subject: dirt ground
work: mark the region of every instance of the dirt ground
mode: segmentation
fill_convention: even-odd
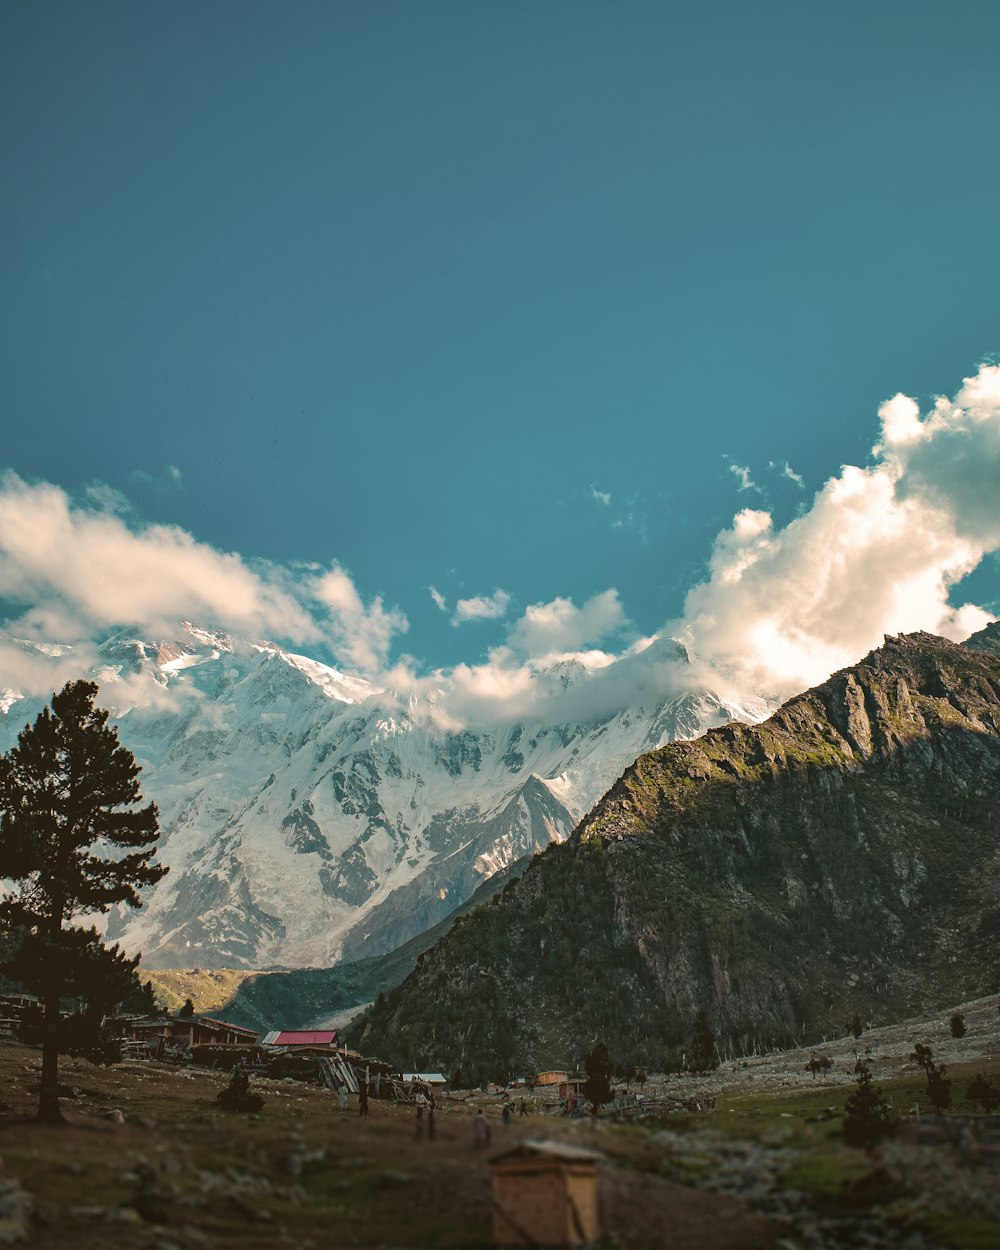
[[[650,1077],[641,1103],[597,1122],[563,1118],[554,1104],[504,1126],[498,1094],[440,1099],[432,1140],[410,1106],[372,1100],[370,1115],[361,1119],[355,1097],[345,1113],[326,1089],[290,1081],[253,1081],[265,1104],[255,1115],[227,1113],[215,1101],[229,1077],[220,1073],[135,1060],[102,1069],[74,1059],[60,1063],[66,1125],[48,1128],[33,1121],[41,1060],[37,1051],[15,1045],[0,1047],[0,1244],[63,1250],[327,1250],[358,1246],[398,1250],[483,1250],[491,1244],[490,1159],[526,1138],[554,1139],[600,1151],[601,1250],[881,1250],[995,1250],[1000,1244],[1000,1153],[899,1140],[873,1159],[844,1145],[838,1116],[852,1087],[855,1054],[869,1052],[878,1078],[913,1124],[927,1114],[922,1075],[908,1057],[916,1041],[931,1044],[954,1078],[953,1123],[970,1112],[961,1101],[968,1076],[981,1069],[1000,1077],[1000,1000],[995,996],[964,1007],[967,1036],[952,1039],[946,1014],[797,1051],[730,1062],[706,1076]],[[489,1147],[475,1149],[471,1119],[481,1104],[492,1128]],[[811,1054],[828,1054],[835,1067],[815,1081],[804,1067]],[[667,1109],[678,1101],[716,1105],[712,1112],[678,1113]]]
[[[0,1051],[6,1109],[0,1115],[0,1245],[6,1241],[53,1250],[170,1250],[272,1247],[485,1247],[491,1245],[489,1158],[528,1137],[567,1140],[601,1151],[600,1187],[601,1227],[607,1244],[656,1250],[761,1250],[774,1244],[775,1228],[744,1201],[681,1185],[655,1174],[641,1149],[611,1126],[535,1113],[504,1126],[496,1101],[485,1106],[492,1131],[488,1149],[473,1147],[473,1102],[439,1102],[434,1140],[417,1135],[413,1108],[373,1100],[368,1118],[359,1117],[355,1098],[345,1113],[328,1091],[290,1082],[254,1082],[266,1101],[259,1117],[225,1114],[214,1103],[225,1076],[132,1063],[101,1070],[72,1060],[62,1064],[61,1079],[81,1092],[63,1103],[67,1124],[53,1129],[31,1120],[38,1077],[38,1052],[14,1047]],[[104,1117],[121,1110],[124,1124]]]

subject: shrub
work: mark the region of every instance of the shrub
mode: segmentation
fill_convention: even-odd
[[[983,1074],[978,1074],[969,1085],[966,1092],[966,1097],[969,1102],[980,1104],[986,1113],[991,1113],[1000,1107],[1000,1085]]]
[[[895,1112],[881,1091],[873,1084],[870,1059],[858,1059],[855,1067],[857,1090],[846,1100],[843,1127],[844,1137],[850,1145],[867,1147],[894,1133],[897,1123]]]

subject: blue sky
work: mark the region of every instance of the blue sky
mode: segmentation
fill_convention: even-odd
[[[714,545],[742,509],[768,510],[779,533],[845,465],[870,466],[880,404],[902,391],[926,411],[1000,353],[1000,163],[998,159],[1000,5],[984,2],[777,3],[381,2],[14,3],[0,13],[0,237],[4,251],[0,367],[4,382],[3,466],[17,476],[7,530],[43,483],[136,534],[167,524],[286,589],[311,564],[338,570],[324,602],[376,631],[374,650],[344,648],[344,624],[319,638],[282,617],[287,640],[366,668],[388,667],[405,651],[414,671],[474,662],[538,629],[531,605],[591,603],[592,629],[576,615],[566,646],[626,646],[685,614],[687,592],[707,578]],[[0,581],[12,623],[52,630],[81,610],[68,578],[7,550]],[[968,557],[942,555],[938,573],[980,565],[950,598],[998,612],[1000,577],[991,528]],[[30,606],[53,598],[67,611],[26,618]],[[885,624],[925,619],[916,609]]]

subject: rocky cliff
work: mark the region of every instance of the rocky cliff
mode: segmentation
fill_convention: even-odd
[[[473,1078],[539,1066],[574,1064],[599,1036],[622,1062],[662,1063],[680,1055],[696,1009],[704,1006],[724,1049],[744,1050],[759,1042],[807,1040],[838,1031],[853,1012],[876,1021],[996,989],[1000,929],[1000,626],[994,625],[963,647],[924,633],[894,638],[853,667],[787,703],[760,725],[732,724],[640,756],[563,845],[549,847],[522,876],[425,954],[404,984],[375,1006],[354,1035],[368,1052]]]

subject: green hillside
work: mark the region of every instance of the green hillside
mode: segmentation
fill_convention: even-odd
[[[762,726],[728,725],[691,742],[673,744],[638,759],[565,844],[551,847],[491,902],[457,922],[397,989],[378,1002],[352,1034],[364,1051],[474,1077],[577,1062],[599,1036],[621,1062],[643,1061],[655,1067],[678,1059],[697,1009],[704,1006],[724,1050],[833,1035],[854,1012],[877,1022],[994,990],[1000,921],[1000,655],[919,634],[890,640],[860,663],[786,704]],[[994,625],[979,646],[996,642]]]

